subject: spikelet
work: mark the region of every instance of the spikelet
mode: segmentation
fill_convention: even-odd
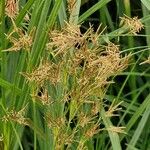
[[[139,21],[138,17],[135,17],[131,18],[125,15],[124,17],[120,17],[121,19],[121,23],[119,24],[123,24],[127,26],[128,28],[129,26],[130,33],[134,35],[138,35],[136,34],[141,31],[144,27],[144,26],[140,20]]]
[[[19,1],[17,0],[6,0],[5,11],[6,15],[11,18],[15,18],[16,16],[19,12]]]
[[[36,29],[31,30],[31,32],[29,34],[25,31],[20,28],[18,28],[15,24],[14,20],[12,19],[11,18],[13,25],[14,29],[13,30],[8,36],[7,34],[7,39],[11,40],[10,41],[11,44],[12,42],[12,46],[9,48],[5,50],[2,51],[14,51],[16,52],[21,50],[22,49],[26,50],[24,51],[29,51],[31,48],[33,42],[33,38],[35,30]]]
[[[140,65],[146,64],[150,64],[150,57],[149,55],[148,59],[143,62],[140,63]]]
[[[25,116],[25,112],[26,106],[25,107],[18,111],[14,110],[9,110],[11,111],[7,110],[6,116],[5,114],[2,118],[2,121],[8,122],[9,121],[13,121],[18,123],[22,125],[29,125],[28,118],[23,117]]]
[[[59,82],[60,80],[60,73],[61,69],[60,68],[60,64],[57,65],[57,64],[51,62],[45,61],[46,62],[41,62],[38,68],[37,68],[30,73],[21,73],[22,75],[26,77],[29,82],[34,82],[38,85],[41,86],[43,85],[45,81],[49,81],[53,84],[55,84]]]

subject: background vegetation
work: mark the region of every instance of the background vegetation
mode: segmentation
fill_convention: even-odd
[[[0,150],[33,150],[73,149],[105,150],[110,149],[119,150],[123,149],[132,150],[150,150],[150,145],[149,141],[150,135],[150,79],[150,69],[149,65],[150,61],[149,53],[150,39],[150,0],[61,0],[1,0],[0,3]]]

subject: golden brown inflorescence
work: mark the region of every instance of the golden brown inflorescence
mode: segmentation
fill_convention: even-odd
[[[77,0],[67,0],[67,4],[69,13],[71,14],[72,11],[76,5]]]
[[[14,110],[9,110],[11,111],[7,110],[6,115],[5,114],[2,118],[2,121],[8,122],[9,121],[13,121],[22,125],[29,125],[29,121],[28,118],[25,118],[25,111],[26,107],[22,108],[22,109],[18,111]]]
[[[101,117],[101,107],[105,106],[105,102],[103,101],[105,93],[109,84],[113,83],[112,76],[115,76],[127,68],[129,61],[130,55],[122,56],[120,52],[120,47],[111,42],[109,42],[104,45],[100,45],[99,39],[104,30],[101,30],[101,24],[95,33],[91,24],[85,33],[81,33],[81,26],[65,22],[65,27],[60,30],[54,30],[48,33],[48,41],[45,48],[47,51],[45,53],[49,52],[52,58],[42,56],[42,59],[38,66],[31,70],[27,67],[28,72],[20,73],[27,79],[29,86],[31,92],[32,90],[31,96],[34,100],[36,99],[44,105],[44,109],[54,110],[55,106],[59,109],[64,108],[59,115],[54,112],[46,112],[44,117],[47,125],[51,130],[54,138],[55,149],[60,149],[64,148],[64,145],[69,147],[72,143],[76,142],[77,146],[77,149],[86,149],[85,143],[101,131],[106,130],[119,133],[124,133],[124,127],[116,127],[112,125],[108,128],[101,128],[101,123],[103,124]],[[15,25],[14,21],[19,11],[19,4],[18,0],[6,0],[6,7],[5,11],[7,16],[11,18],[14,28],[14,30],[7,37],[12,45],[13,46],[3,51],[18,51],[23,49],[30,53],[31,51],[34,40],[34,29],[29,33],[20,28]],[[13,121],[25,125],[29,125],[28,118],[25,118],[25,107],[19,111],[13,110],[7,111],[2,120],[6,122],[9,121]],[[135,35],[143,29],[143,25],[138,17],[130,18],[126,16],[121,17],[121,24],[122,24],[128,27],[130,33]],[[108,109],[105,113],[105,117],[110,117],[117,116],[117,112],[122,109],[117,107],[122,103],[116,104],[112,103],[108,108]],[[70,14],[76,6],[76,0],[68,0],[68,10]],[[56,92],[55,96],[50,95],[50,91],[47,85],[52,86]],[[140,64],[148,63],[150,62],[150,57],[148,60]],[[62,93],[56,88],[61,87]],[[39,94],[37,90],[42,89]],[[81,134],[79,139],[78,134]],[[35,86],[36,84],[36,88],[32,88]],[[59,100],[59,94],[61,95]]]
[[[148,59],[140,63],[140,65],[145,64],[150,64],[150,56],[147,58]]]
[[[41,86],[43,85],[45,81],[49,81],[54,84],[58,83],[60,80],[61,64],[56,64],[51,62],[45,61],[43,62],[41,62],[38,68],[37,68],[30,73],[22,73],[27,79],[27,80],[31,82],[35,82],[37,85]]]
[[[77,43],[79,45],[83,43],[84,38],[83,38],[79,28],[80,28],[80,26],[72,25],[71,25],[67,23],[66,22],[66,27],[61,30],[62,31],[55,30],[51,32],[50,32],[49,36],[50,34],[50,41],[51,42],[47,43],[47,47],[48,49],[52,49],[52,53],[55,53],[55,56],[59,55],[57,54],[67,53],[68,49],[72,48],[73,46],[74,48]]]
[[[7,34],[7,39],[9,39],[9,40],[12,45],[11,47],[5,50],[2,51],[14,51],[16,52],[21,50],[22,49],[26,51],[30,51],[31,49],[32,44],[33,42],[33,38],[34,30],[32,30],[29,34],[25,31],[20,28],[17,28],[13,20],[12,20],[14,27],[13,31],[8,35]]]
[[[17,0],[6,0],[5,8],[5,12],[7,16],[11,18],[15,18],[19,12],[19,1]]]
[[[128,32],[134,35],[138,35],[136,34],[139,33],[144,27],[144,26],[140,20],[139,21],[138,17],[135,17],[131,18],[125,15],[124,17],[120,17],[121,19],[121,24],[122,24],[126,25],[129,29],[130,32]]]
[[[49,34],[49,39],[46,45],[47,52],[54,58],[43,57],[38,66],[31,70],[21,73],[28,81],[29,87],[32,85],[37,88],[31,88],[31,96],[34,100],[36,99],[42,103],[46,107],[53,110],[55,106],[65,107],[64,114],[56,117],[52,112],[45,117],[45,121],[47,125],[52,131],[56,145],[55,147],[59,149],[65,144],[69,146],[76,141],[78,144],[78,148],[80,147],[84,148],[84,143],[94,136],[96,134],[103,130],[100,127],[101,122],[100,115],[101,109],[104,105],[103,99],[105,94],[106,88],[111,83],[113,83],[111,77],[116,75],[127,68],[130,55],[122,56],[119,49],[119,46],[109,42],[105,45],[100,45],[99,40],[102,33],[100,31],[101,25],[95,33],[91,25],[85,33],[81,33],[80,29],[81,27],[77,25],[66,23],[65,27],[61,31],[57,30],[51,31]],[[16,33],[18,33],[18,38],[12,34],[8,36],[13,45],[8,51],[17,51],[21,49],[31,49],[33,41],[33,36],[30,34],[24,33],[19,29],[16,28]],[[13,119],[14,120],[18,119],[19,123],[26,123],[20,112],[16,112],[12,111],[10,114],[5,116],[4,120]],[[112,105],[106,113],[106,117],[114,117],[114,112],[120,110],[116,104],[116,106]],[[61,98],[51,95],[48,86],[52,86],[58,95],[59,92]],[[83,139],[79,140],[77,136],[80,131]],[[60,85],[62,93],[56,90]],[[107,130],[112,130],[114,131],[118,128],[116,127]],[[38,91],[41,87],[42,89],[38,96]],[[85,111],[85,105],[89,109]],[[71,130],[71,123],[74,126]]]
[[[112,83],[111,77],[116,75],[122,71],[127,68],[130,56],[131,55],[122,56],[119,50],[119,46],[114,44],[110,42],[105,45],[99,45],[99,38],[103,32],[100,32],[100,27],[95,33],[91,25],[85,33],[81,33],[80,26],[76,26],[71,24],[66,23],[66,25],[61,31],[53,30],[49,35],[50,37],[48,45],[47,43],[47,48],[54,57],[59,59],[61,63],[61,72],[64,72],[65,76],[64,79],[64,75],[60,76],[60,81],[67,80],[70,76],[72,79],[72,88],[70,89],[67,88],[66,94],[70,98],[65,99],[64,102],[68,103],[70,107],[68,107],[71,120],[67,121],[66,119],[66,124],[71,123],[72,120],[77,119],[76,123],[74,127],[77,131],[82,129],[83,133],[83,141],[78,141],[79,143],[78,147],[84,147],[84,142],[88,140],[96,134],[104,129],[100,129],[100,124],[101,120],[97,114],[101,111],[101,106],[104,105],[102,100],[105,92],[106,85]],[[116,116],[116,112],[120,110],[118,107],[119,103],[118,105],[111,105],[106,113],[106,117],[111,117]],[[112,127],[111,130],[122,133],[123,132],[120,127]],[[88,112],[86,114],[83,108],[85,105],[89,106]],[[74,134],[72,137],[73,139],[77,138]]]
[[[107,46],[103,47],[98,44],[98,39],[100,35],[98,34],[94,34],[92,27],[90,27],[86,33],[82,34],[81,34],[79,26],[74,27],[74,25],[66,24],[66,27],[61,31],[62,32],[58,31],[51,32],[50,37],[50,43],[47,44],[47,46],[55,56],[61,54],[61,58],[69,55],[69,58],[67,57],[66,63],[70,66],[69,70],[68,70],[70,74],[75,74],[78,79],[78,84],[84,84],[84,85],[90,82],[92,82],[100,86],[107,83],[107,79],[111,76],[114,75],[123,70],[127,67],[128,61],[128,57],[124,57],[122,58],[119,51],[119,47],[110,42]]]
[[[115,101],[114,99],[112,103],[109,107],[107,112],[106,110],[106,117],[118,116],[118,114],[115,114],[119,111],[123,109],[120,107],[119,106],[124,102],[117,103],[119,104],[115,104],[114,105]]]
[[[106,129],[109,131],[118,133],[122,133],[126,134],[125,129],[125,127],[115,127],[113,126]]]

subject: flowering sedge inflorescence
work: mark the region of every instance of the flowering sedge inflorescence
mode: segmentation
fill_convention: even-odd
[[[12,121],[18,123],[22,125],[29,125],[28,118],[25,118],[25,111],[26,107],[22,108],[22,109],[18,111],[14,110],[9,110],[11,111],[7,110],[6,115],[5,114],[2,118],[2,121],[7,122],[8,121]]]
[[[39,66],[39,67],[35,69],[30,73],[22,73],[27,79],[28,81],[33,82],[34,82],[40,86],[42,86],[43,85],[45,81],[51,81],[51,83],[55,84],[59,82],[60,80],[60,70],[61,70],[60,66],[61,66],[60,64],[56,64],[51,62],[45,61],[44,62],[42,61]]]
[[[6,0],[5,7],[5,12],[7,16],[11,18],[15,18],[19,12],[19,1],[17,0]]]
[[[12,47],[5,50],[2,51],[18,51],[22,49],[26,50],[26,51],[30,50],[30,48],[32,44],[32,37],[29,35],[22,33],[21,30],[18,32],[19,37],[17,38],[12,36],[8,37],[8,38],[13,45]]]
[[[22,49],[28,51],[30,50],[33,42],[33,38],[34,30],[33,30],[28,34],[25,30],[24,32],[21,28],[17,28],[13,20],[12,18],[12,20],[14,27],[13,31],[8,35],[7,34],[7,39],[9,39],[9,40],[12,45],[11,47],[5,50],[2,51],[20,51]]]
[[[109,41],[106,45],[99,45],[99,39],[101,35],[100,28],[95,32],[91,26],[85,33],[81,33],[79,24],[77,25],[66,23],[65,27],[61,30],[54,30],[49,33],[49,39],[45,49],[53,56],[53,59],[43,58],[42,59],[38,66],[29,72],[20,73],[25,77],[29,84],[36,86],[36,92],[31,93],[31,97],[38,100],[46,107],[53,110],[54,106],[60,105],[64,107],[64,114],[58,115],[52,114],[55,112],[45,113],[45,121],[51,130],[54,137],[55,145],[56,149],[61,149],[65,145],[69,146],[76,141],[78,145],[77,149],[84,148],[85,142],[104,129],[100,129],[100,124],[103,123],[100,115],[101,107],[105,105],[103,101],[107,86],[112,82],[111,77],[116,75],[127,68],[130,55],[122,56],[119,49],[119,46]],[[19,35],[16,39],[12,34],[8,36],[13,45],[8,51],[17,51],[23,49],[31,49],[33,41],[33,37],[31,34],[23,33],[21,29],[16,28],[15,32]],[[11,110],[3,119],[6,121],[11,120],[18,121],[18,123],[26,124],[26,121],[23,116],[21,111],[17,112]],[[134,34],[144,27],[137,23],[137,18],[132,19],[122,18],[123,22],[128,25],[132,24],[137,28],[133,30],[133,26],[130,26],[132,34]],[[47,83],[56,89],[60,86],[63,92],[61,97],[58,102],[57,96],[51,96],[47,87]],[[117,107],[120,104],[114,105],[112,104],[105,113],[106,117],[112,117],[116,115],[115,113],[121,109]],[[114,132],[123,133],[122,127],[111,127],[105,129]],[[37,90],[41,88],[43,89],[39,97]],[[81,139],[78,137],[78,133],[82,134]],[[74,127],[71,127],[72,123]]]
[[[148,60],[144,60],[146,61],[140,63],[140,65],[145,64],[150,64],[150,56],[146,59]]]
[[[144,26],[140,20],[139,21],[138,17],[135,17],[131,18],[125,15],[124,17],[120,17],[121,19],[121,23],[119,24],[123,25],[122,24],[126,25],[129,29],[129,33],[134,34],[132,35],[137,35],[137,33],[139,33],[144,27]]]
[[[29,83],[34,83],[38,88],[42,87],[44,90],[40,96],[34,94],[32,97],[39,99],[43,105],[49,105],[49,107],[55,106],[56,100],[52,103],[51,97],[48,93],[48,89],[44,86],[46,82],[50,82],[54,87],[61,83],[65,88],[66,86],[64,81],[68,81],[71,77],[73,80],[71,90],[67,87],[65,90],[65,94],[62,99],[59,103],[66,103],[69,105],[66,109],[69,114],[70,118],[66,120],[65,116],[61,117],[56,117],[48,113],[45,118],[48,125],[48,127],[52,129],[54,138],[56,142],[56,147],[60,147],[59,148],[65,144],[69,145],[75,141],[78,132],[82,129],[82,141],[78,140],[79,146],[84,145],[85,142],[96,134],[101,131],[100,126],[101,120],[98,115],[100,111],[101,105],[104,105],[102,100],[105,92],[106,85],[112,83],[109,77],[113,76],[122,71],[126,68],[128,64],[129,56],[122,57],[119,50],[119,46],[116,45],[110,42],[106,45],[100,45],[98,41],[100,34],[94,32],[92,26],[83,34],[80,31],[80,26],[76,26],[71,24],[66,23],[66,25],[61,31],[53,30],[49,35],[49,41],[46,46],[49,52],[58,60],[57,62],[47,59],[46,61],[42,60],[37,68],[30,72],[22,73],[25,77]],[[65,130],[67,126],[72,123],[76,117],[77,121],[74,125],[74,129],[70,132],[71,128],[69,131]],[[113,108],[117,110],[115,106],[109,109],[111,114],[113,113]],[[89,106],[88,113],[84,109],[85,105]],[[114,115],[110,115],[107,115],[108,118]],[[70,97],[69,99],[66,97]]]
[[[73,9],[76,5],[77,0],[67,0],[67,3],[69,14],[71,14]]]
[[[19,13],[19,8],[20,8],[19,4],[19,0],[5,0],[5,12],[6,16],[7,16],[12,19],[15,19]],[[24,18],[24,20],[29,21],[29,16],[27,13]]]
[[[67,109],[69,108],[68,112],[70,116],[69,120],[66,119],[61,127],[66,126],[72,122],[76,119],[76,123],[74,125],[75,133],[82,129],[82,139],[78,140],[79,144],[78,147],[84,147],[85,142],[96,134],[103,130],[100,127],[101,120],[98,114],[100,111],[103,104],[102,100],[104,95],[106,86],[113,82],[110,79],[110,77],[116,75],[123,70],[128,66],[128,62],[130,55],[125,56],[121,56],[118,46],[110,42],[106,45],[100,45],[98,41],[100,36],[99,31],[94,32],[92,26],[83,34],[80,31],[80,26],[76,26],[71,24],[66,23],[66,26],[60,31],[56,30],[52,31],[49,35],[50,37],[48,45],[47,43],[47,48],[54,57],[59,59],[60,62],[57,62],[56,64],[61,62],[61,70],[59,78],[60,83],[64,81],[68,80],[69,77],[73,79],[71,89],[67,88],[66,92],[65,92],[68,96],[68,100],[66,100],[67,95],[61,100],[69,105]],[[111,106],[106,113],[106,117],[110,117],[114,116],[114,112],[121,109],[117,109],[118,105],[116,106]],[[56,123],[52,123],[51,119],[54,117],[47,117],[47,121],[50,128],[52,128],[52,124],[58,129],[53,130],[57,130],[57,138],[59,138],[60,127],[58,128]],[[120,127],[113,127],[111,131],[117,131],[117,128],[121,133]],[[70,142],[75,141],[72,139],[78,139],[75,134],[71,138]],[[69,135],[66,137],[70,137],[68,132],[64,130],[64,135]],[[89,108],[87,112],[84,109],[86,104]],[[51,83],[53,83],[51,79]],[[112,130],[115,128],[116,130]]]

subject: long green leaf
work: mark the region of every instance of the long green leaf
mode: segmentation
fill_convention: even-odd
[[[126,130],[127,134],[129,131],[135,123],[137,120],[142,114],[146,108],[146,107],[150,105],[150,94],[149,94],[144,101],[137,110],[129,121],[127,125],[126,126]],[[120,138],[122,139],[126,136],[124,135]]]
[[[12,84],[7,81],[4,80],[0,78],[0,86],[2,86],[2,87],[7,89],[9,90],[13,90],[17,93],[15,94],[21,94],[21,90],[19,88],[15,87],[16,86]]]
[[[150,102],[149,105],[147,105],[146,109],[143,115],[141,120],[138,125],[137,129],[135,130],[134,135],[133,135],[131,140],[129,144],[131,146],[135,146],[143,130],[145,125],[149,118],[150,114]],[[128,147],[127,150],[130,150],[130,147]]]
[[[148,10],[150,10],[150,0],[141,0],[141,2],[145,5],[143,6],[147,7]]]
[[[120,139],[119,140],[119,135],[115,132],[108,130],[109,136],[112,144],[113,150],[121,150]],[[106,114],[104,108],[102,108],[101,113],[102,118],[104,122],[106,129],[108,129],[112,127],[113,127],[113,126],[109,118],[105,116],[107,115]]]
[[[79,19],[78,23],[82,23],[84,21],[91,15],[102,7],[106,5],[107,3],[111,1],[112,0],[102,0],[100,1],[90,8],[84,13],[79,17]]]

